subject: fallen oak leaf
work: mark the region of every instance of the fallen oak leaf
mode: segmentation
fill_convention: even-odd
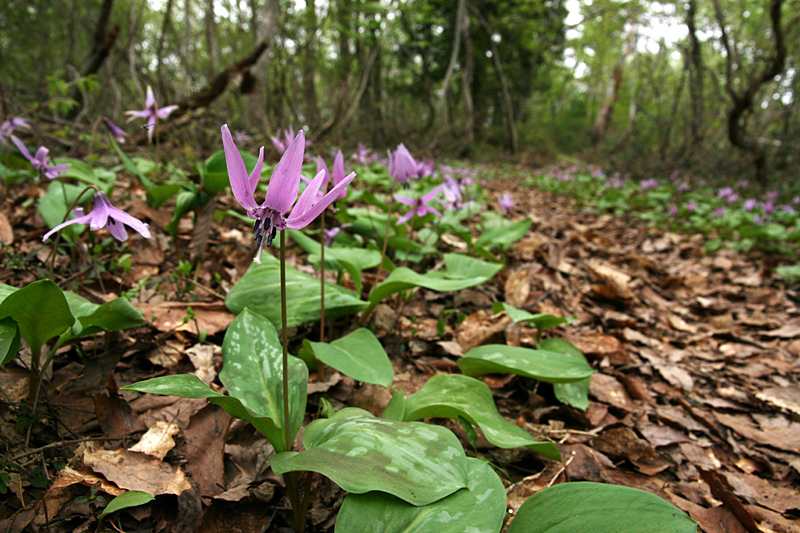
[[[130,490],[139,490],[153,495],[166,494],[180,495],[184,491],[191,488],[186,476],[180,468],[144,454],[123,449],[109,450],[85,451],[83,459],[84,463],[94,471],[101,474],[107,479],[123,489]]]

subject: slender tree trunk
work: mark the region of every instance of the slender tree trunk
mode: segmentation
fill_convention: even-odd
[[[633,38],[634,32],[631,33],[623,48],[623,52],[615,66],[612,77],[607,86],[605,95],[595,121],[592,132],[591,139],[591,147],[597,147],[604,139],[612,118],[614,106],[618,98],[619,92],[622,82],[625,63],[632,47],[631,42]]]
[[[474,5],[470,4],[471,11],[475,14],[477,19],[485,31],[492,55],[494,69],[501,85],[502,93],[501,103],[505,113],[511,153],[516,153],[519,149],[518,135],[515,117],[508,82],[503,70],[500,60],[500,55],[492,37],[493,33],[491,28],[483,15]]]
[[[254,95],[250,100],[251,115],[255,120],[259,129],[262,133],[270,133],[274,129],[269,118],[268,107],[271,76],[271,53],[268,51],[259,57],[251,71],[255,79],[255,88]],[[258,0],[251,0],[251,7],[253,15],[253,24],[256,42],[266,41],[272,43],[274,42],[278,24],[279,9],[278,0],[268,0],[263,8],[258,8]]]
[[[696,0],[688,0],[686,10],[686,22],[689,38],[689,46],[687,62],[689,75],[689,83],[690,95],[692,103],[691,107],[692,111],[690,119],[691,141],[688,148],[690,152],[700,146],[704,117],[704,86],[703,63],[700,42],[697,36],[695,19],[697,7]]]
[[[453,45],[449,63],[445,75],[439,105],[439,110],[440,124],[439,129],[440,133],[449,124],[449,118],[447,105],[447,101],[450,90],[451,79],[455,68],[460,51],[463,19],[466,7],[466,0],[458,0],[454,24],[454,30]]]
[[[462,91],[464,99],[464,130],[465,134],[464,141],[468,150],[474,142],[475,134],[475,113],[471,88],[475,65],[473,45],[470,32],[470,22],[469,15],[465,9],[463,15],[463,19],[461,25],[461,29],[463,33],[464,45],[464,64],[461,78],[462,84]]]
[[[167,90],[163,74],[163,50],[167,31],[171,24],[171,16],[173,5],[173,0],[168,0],[167,3],[160,33],[158,41],[156,53],[157,61],[157,75],[159,91],[163,98],[167,96]]]
[[[317,128],[319,124],[320,113],[316,89],[317,39],[316,35],[318,28],[315,0],[306,0],[305,29],[307,33],[305,43],[303,47],[303,90],[306,118],[306,122],[310,125],[312,130]]]
[[[767,83],[783,72],[787,53],[781,20],[781,10],[784,0],[770,0],[769,10],[771,25],[771,36],[774,41],[774,50],[771,58],[766,58],[763,62],[763,67],[749,76],[742,88],[737,90],[734,71],[742,73],[741,62],[732,54],[736,47],[732,42],[726,30],[723,12],[718,0],[714,0],[714,7],[717,21],[721,31],[721,40],[726,53],[726,89],[732,101],[732,105],[728,113],[728,138],[733,146],[750,154],[754,168],[755,179],[760,185],[765,185],[767,180],[767,159],[763,148],[757,140],[748,136],[744,122],[745,115],[752,109],[756,94],[762,85]]]
[[[216,34],[216,26],[214,10],[214,0],[206,0],[206,6],[204,19],[206,44],[209,63],[207,71],[210,79],[217,70],[217,67],[219,59],[218,42]]]
[[[98,18],[93,37],[93,45],[84,69],[80,73],[81,77],[85,77],[97,73],[108,56],[111,50],[115,44],[120,32],[120,28],[115,26],[108,30],[108,23],[113,10],[114,0],[104,0]],[[71,98],[81,104],[84,102],[83,94],[77,86],[71,92]],[[82,105],[77,105],[68,113],[67,117],[71,119],[76,117],[80,112]]]

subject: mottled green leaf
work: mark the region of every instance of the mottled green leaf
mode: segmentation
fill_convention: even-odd
[[[405,399],[405,421],[411,421],[431,417],[451,418],[457,420],[462,417],[471,423],[480,427],[489,442],[501,448],[512,448],[524,446],[542,455],[555,460],[560,460],[560,454],[554,443],[537,441],[523,429],[505,419],[497,411],[491,391],[486,384],[474,378],[458,374],[436,374],[429,379],[419,391]]]
[[[533,314],[510,305],[504,302],[496,302],[493,307],[493,312],[498,313],[503,311],[516,323],[523,322],[535,327],[539,330],[540,333],[546,330],[559,325],[571,323],[573,318],[557,316],[549,314]]]
[[[268,318],[275,324],[281,324],[280,305],[280,267],[278,259],[264,253],[261,266],[254,263],[231,290],[226,299],[226,304],[231,313],[238,314],[246,307]],[[288,327],[320,320],[320,283],[317,278],[304,274],[291,267],[286,266],[287,314]],[[326,283],[325,296],[325,317],[330,318],[357,313],[368,305],[358,298],[353,292],[334,284]]]
[[[568,355],[555,352],[502,345],[483,345],[468,351],[457,363],[462,372],[470,376],[478,376],[490,373],[510,373],[554,383],[567,383],[579,381],[592,375],[594,371],[588,364]]]
[[[119,297],[111,301],[100,304],[96,304],[74,293],[66,292],[64,294],[72,314],[76,319],[70,331],[59,340],[60,344],[69,339],[93,334],[102,331],[118,331],[143,325],[144,321],[139,310],[135,309],[127,298]]]
[[[341,533],[363,532],[420,533],[498,533],[502,527],[507,505],[505,490],[501,480],[487,463],[473,458],[467,458],[467,474],[468,486],[440,500],[425,506],[414,506],[392,495],[375,491],[362,494],[349,494],[345,499],[337,517],[335,531]]]
[[[364,328],[360,328],[345,336],[330,343],[305,341],[320,361],[344,374],[364,383],[371,383],[388,387],[394,379],[394,370],[386,352],[380,342],[370,330]]]
[[[588,393],[590,385],[591,378],[585,378],[577,382],[567,383],[553,383],[554,392],[558,400],[581,410],[586,411],[589,405]],[[580,361],[588,363],[583,353],[569,341],[554,338],[541,341],[540,349],[561,353],[572,357]]]
[[[396,269],[382,282],[371,291],[369,297],[370,305],[375,305],[388,296],[410,288],[421,287],[440,292],[450,292],[482,284],[489,280],[502,269],[502,265],[489,263],[467,256],[459,254],[445,254],[445,269],[424,274],[420,274],[410,269],[402,267]]]
[[[223,344],[224,367],[220,374],[220,380],[227,388],[230,396],[226,396],[215,391],[206,385],[195,375],[178,375],[155,378],[124,387],[122,389],[188,398],[207,398],[211,402],[221,406],[234,417],[247,420],[268,438],[278,452],[285,449],[283,433],[282,350],[275,328],[267,319],[245,309],[229,326]],[[304,363],[293,356],[289,356],[289,378],[290,428],[292,437],[300,430],[305,413],[307,390],[308,370]]]
[[[463,449],[454,434],[445,428],[417,422],[399,422],[376,418],[366,411],[355,408],[345,408],[329,419],[320,419],[311,423],[304,432],[303,441],[306,451],[277,454],[270,459],[274,473],[281,474],[291,471],[315,471],[327,476],[348,492],[359,494],[375,490],[386,492],[414,505],[429,505],[467,486],[467,462]]]
[[[490,228],[482,232],[474,244],[475,249],[481,248],[487,251],[496,249],[505,250],[510,247],[513,243],[521,239],[528,231],[532,223],[531,219],[526,218],[514,223],[510,223]]]
[[[629,487],[589,482],[569,482],[543,489],[532,496],[522,504],[507,533],[697,533],[697,523],[682,511],[667,501],[649,492]]]

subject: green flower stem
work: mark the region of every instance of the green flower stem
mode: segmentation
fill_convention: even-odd
[[[47,261],[49,263],[48,270],[48,277],[53,280],[53,275],[55,258],[61,236],[60,230],[56,235],[56,239],[54,243]],[[72,203],[72,204],[68,206],[66,213],[62,219],[62,223],[67,221],[70,214],[78,204],[85,193],[90,190],[98,190],[96,186],[90,185],[83,189]],[[64,195],[65,206],[67,202],[66,192],[62,181],[62,192]]]
[[[393,212],[394,200],[394,196],[393,192],[394,186],[393,184],[390,193],[390,201],[388,210],[387,221],[382,249],[381,258],[376,275],[374,286],[380,283],[380,276],[382,272],[383,264],[386,256],[392,212]]]
[[[285,451],[290,452],[293,446],[290,424],[289,406],[288,345],[288,332],[285,259],[286,240],[284,231],[280,231],[280,273],[282,330],[281,339],[282,343],[283,401],[283,419]],[[296,532],[301,533],[305,530],[305,515],[299,495],[296,473],[288,471],[284,476],[287,488],[288,495],[293,512]]]
[[[321,307],[320,328],[320,342],[324,342],[325,336],[324,330],[325,326],[325,274],[326,270],[325,259],[325,243],[326,239],[325,228],[325,213],[324,210],[320,217],[320,244],[321,262],[320,303]],[[317,359],[317,376],[320,382],[325,381],[325,364],[321,361]]]

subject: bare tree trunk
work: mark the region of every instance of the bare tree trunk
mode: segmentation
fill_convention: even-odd
[[[167,3],[157,46],[156,54],[157,56],[157,70],[156,68],[159,90],[160,94],[165,98],[167,97],[167,91],[164,79],[162,65],[163,67],[163,51],[167,30],[171,25],[171,14],[173,6],[173,0],[168,0]]]
[[[216,38],[216,27],[214,11],[214,0],[206,0],[206,5],[204,21],[207,52],[209,58],[208,73],[208,77],[211,78],[217,69],[219,59],[218,42]]]
[[[451,79],[455,68],[460,51],[462,26],[466,3],[465,0],[459,0],[456,11],[454,26],[454,31],[453,46],[448,66],[445,75],[439,105],[439,114],[440,120],[439,133],[449,124],[449,119],[447,105],[447,100],[450,90]]]
[[[611,80],[609,80],[604,98],[594,124],[591,136],[591,146],[596,147],[601,143],[605,136],[611,121],[614,106],[618,98],[619,91],[622,83],[625,62],[631,51],[631,41],[635,33],[633,30],[629,38],[624,45],[622,54],[615,66]]]
[[[648,73],[647,78],[640,88],[637,85],[636,77],[638,72],[634,67],[632,85],[634,88],[634,94],[631,100],[629,111],[629,125],[628,129],[616,146],[613,151],[616,152],[623,148],[635,131],[637,122],[638,112],[645,92],[645,88],[652,85],[653,78],[666,52],[664,40],[659,41],[659,50],[653,63]]]
[[[109,30],[107,28],[109,19],[113,8],[114,0],[104,0],[100,12],[93,36],[93,45],[86,64],[80,75],[84,77],[97,73],[116,42],[120,32],[120,28],[115,26]],[[84,102],[83,94],[78,87],[73,87],[70,97],[80,104]],[[74,119],[80,112],[81,104],[71,109],[66,118]]]
[[[371,72],[379,51],[379,45],[376,44],[373,48],[363,70],[358,90],[352,103],[340,120],[338,117],[338,112],[324,125],[320,128],[318,133],[315,137],[318,139],[326,138],[331,131],[338,133],[344,129],[352,118],[358,108],[367,87]]]
[[[316,47],[317,19],[315,5],[315,0],[306,0],[306,13],[305,28],[307,33],[305,42],[303,48],[303,91],[305,107],[306,121],[313,130],[319,125],[320,112],[316,90],[316,66],[317,58]]]
[[[689,38],[689,46],[687,62],[689,74],[689,85],[692,104],[692,112],[690,120],[691,140],[688,149],[690,153],[700,145],[704,118],[704,81],[702,56],[699,39],[697,38],[695,17],[697,8],[696,0],[687,0],[686,22]]]
[[[672,137],[671,133],[676,119],[678,108],[682,93],[686,76],[686,70],[683,69],[680,81],[675,93],[668,121],[666,126],[663,130],[663,134],[659,151],[661,162],[666,161],[668,151]]]
[[[502,88],[502,97],[501,102],[505,112],[510,144],[510,149],[512,153],[516,153],[519,149],[518,135],[509,86],[500,61],[500,55],[492,37],[493,33],[491,28],[483,15],[474,5],[470,4],[470,9],[475,15],[487,35],[487,39],[489,44],[495,70]]]
[[[468,12],[464,11],[461,26],[463,34],[465,55],[461,78],[462,84],[462,91],[464,99],[464,130],[465,134],[464,141],[468,149],[473,144],[475,136],[475,115],[473,99],[471,89],[475,65],[473,45],[470,32],[470,21]]]
[[[263,53],[258,59],[251,71],[255,79],[255,86],[254,97],[250,99],[250,109],[259,129],[264,133],[272,132],[273,128],[269,118],[268,107],[270,80],[271,53]],[[258,10],[257,0],[251,0],[251,7],[253,15],[253,25],[256,38],[256,42],[274,42],[278,24],[279,7],[278,0],[268,0],[263,10]]]
[[[746,128],[743,119],[746,113],[752,109],[755,97],[760,87],[770,81],[783,72],[787,53],[781,21],[781,8],[784,0],[770,0],[769,11],[775,48],[772,57],[763,61],[764,65],[761,70],[751,75],[743,89],[737,90],[735,86],[734,73],[743,71],[738,57],[734,58],[732,51],[736,48],[730,39],[726,30],[723,13],[718,0],[713,0],[717,21],[721,31],[721,40],[726,53],[726,89],[733,103],[728,113],[728,138],[733,146],[750,154],[753,162],[756,182],[763,185],[767,182],[767,164],[766,155],[760,143],[747,135]]]

